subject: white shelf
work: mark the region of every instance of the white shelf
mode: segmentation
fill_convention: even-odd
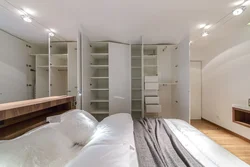
[[[109,114],[109,111],[107,110],[98,110],[90,112],[92,114]]]
[[[179,83],[159,83],[159,85],[177,85]]]
[[[91,79],[109,79],[109,77],[91,77]]]
[[[109,100],[105,100],[97,99],[96,100],[92,100],[89,102],[96,103],[104,103],[105,102],[106,103],[107,102],[108,104]]]
[[[108,57],[108,53],[91,53],[91,56],[96,59],[107,59]]]
[[[66,65],[52,65],[51,68],[63,69],[67,69],[69,67]]]
[[[50,54],[30,54],[30,56],[48,56]],[[51,56],[68,56],[68,54],[51,54]]]
[[[37,68],[48,68],[48,66],[37,66]]]
[[[157,57],[157,55],[144,55],[144,59],[156,59]]]
[[[108,65],[89,65],[93,68],[102,68],[100,69],[104,68],[108,68]]]
[[[95,89],[91,89],[91,91],[108,91],[110,89],[106,88],[93,88]]]

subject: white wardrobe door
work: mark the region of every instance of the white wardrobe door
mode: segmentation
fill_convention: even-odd
[[[91,82],[90,78],[91,76],[90,57],[90,46],[88,37],[82,34],[81,32],[80,37],[81,35],[80,44],[80,57],[77,59],[79,60],[81,64],[77,64],[80,65],[80,69],[78,67],[78,70],[82,70],[81,71],[80,76],[81,74],[81,79],[82,80],[78,81],[79,88],[79,92],[81,96],[81,99],[80,104],[81,102],[80,108],[88,112],[90,111],[91,92],[90,87]]]
[[[130,47],[129,45],[113,43],[109,43],[109,110],[110,114],[121,113],[131,113],[131,64]]]
[[[76,42],[72,42],[67,44],[68,50],[68,95],[72,96],[76,96],[77,94],[77,50],[77,46]]]

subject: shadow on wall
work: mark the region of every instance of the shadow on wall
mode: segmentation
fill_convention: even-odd
[[[202,73],[202,92],[203,96],[202,101],[202,117],[210,121],[220,125],[243,136],[250,139],[250,134],[248,129],[240,125],[238,125],[232,122],[232,104],[248,105],[248,99],[250,95],[250,40],[245,42],[228,49],[214,58],[203,68]]]

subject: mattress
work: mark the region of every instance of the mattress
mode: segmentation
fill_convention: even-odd
[[[204,134],[189,124],[184,121],[180,120],[172,119],[165,119],[165,121],[173,132],[177,137],[184,147],[189,151],[192,156],[196,158],[199,162],[205,166],[210,167],[249,167],[249,165],[242,161],[237,157],[210,139]]]

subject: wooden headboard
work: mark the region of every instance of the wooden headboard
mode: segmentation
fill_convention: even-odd
[[[46,124],[46,118],[50,116],[61,114],[75,108],[75,97],[71,96],[52,96],[54,97],[49,97],[30,100],[21,101],[2,104],[0,104],[0,140],[5,140],[14,138],[19,136],[39,126]]]

